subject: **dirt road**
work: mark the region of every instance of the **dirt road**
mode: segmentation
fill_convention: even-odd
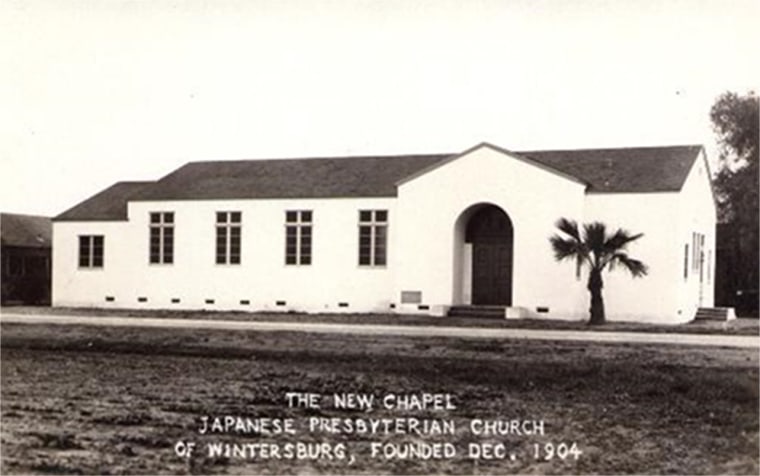
[[[635,343],[750,348],[760,348],[760,336],[685,334],[670,333],[666,334],[627,332],[562,331],[546,330],[463,327],[385,325],[360,324],[362,325],[294,322],[214,320],[196,319],[170,319],[143,317],[83,316],[3,313],[0,317],[0,322],[15,323],[73,325],[88,325],[126,327],[143,327],[205,329],[271,331],[285,331],[330,334],[451,337],[481,339],[523,339],[538,340]]]

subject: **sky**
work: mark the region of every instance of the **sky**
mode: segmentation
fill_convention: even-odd
[[[758,60],[760,1],[645,0],[627,1],[558,0],[316,1],[201,0],[3,0],[0,4],[0,211],[54,216],[119,180],[155,180],[189,161],[458,152],[484,141],[515,150],[703,144],[714,161],[716,140],[709,122],[709,108],[723,91],[758,91],[760,64]]]

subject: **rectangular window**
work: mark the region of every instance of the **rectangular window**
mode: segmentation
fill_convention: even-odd
[[[359,210],[359,266],[385,266],[387,262],[387,238],[388,216],[387,210]]]
[[[689,245],[685,243],[684,248],[684,265],[683,269],[684,279],[687,280],[688,278],[689,266],[688,268],[689,256]]]
[[[81,235],[79,238],[79,268],[103,268],[104,246],[104,237],[101,235]]]
[[[216,212],[216,264],[231,264],[236,265],[241,263],[241,212],[237,211],[233,212]]]
[[[150,212],[150,264],[173,264],[174,227],[174,212]]]
[[[297,210],[295,211],[286,211],[286,238],[285,261],[286,265],[310,265],[312,261],[312,211],[304,210]]]
[[[700,271],[703,264],[704,254],[704,249],[705,235],[697,232],[692,232],[692,264],[691,269],[695,272]]]

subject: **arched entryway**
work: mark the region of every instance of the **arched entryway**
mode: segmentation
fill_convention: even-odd
[[[513,225],[506,212],[494,204],[481,204],[467,210],[461,218],[462,244],[468,251],[462,254],[469,257],[463,264],[461,271],[467,275],[470,289],[464,292],[470,296],[471,305],[499,305],[508,306],[512,304],[513,237]]]

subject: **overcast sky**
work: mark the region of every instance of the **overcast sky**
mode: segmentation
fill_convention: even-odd
[[[190,160],[458,152],[484,140],[514,150],[702,143],[714,151],[714,138],[707,114],[720,92],[757,90],[760,74],[758,57],[760,1],[667,1],[410,0],[404,1],[240,1],[2,0],[0,12],[0,211],[55,215],[116,181],[156,179]]]

